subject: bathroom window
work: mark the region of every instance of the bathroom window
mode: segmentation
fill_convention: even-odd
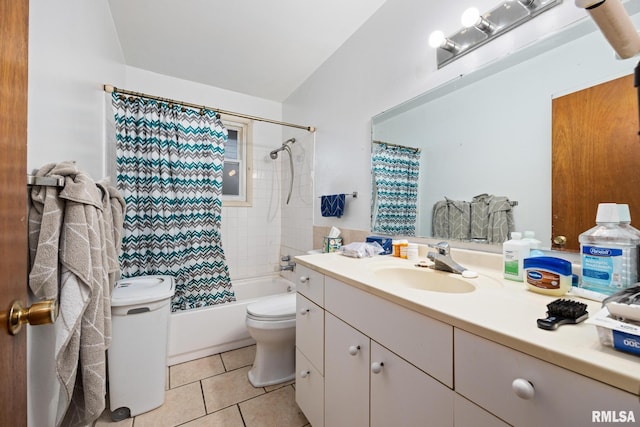
[[[252,156],[252,121],[223,115],[221,120],[228,131],[228,139],[225,148],[222,197],[224,206],[251,206],[252,186],[251,174]]]

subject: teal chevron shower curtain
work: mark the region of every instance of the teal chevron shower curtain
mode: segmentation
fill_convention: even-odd
[[[115,118],[117,155],[116,164],[118,187],[126,201],[121,264],[124,277],[161,274],[175,276],[176,290],[172,303],[172,311],[191,309],[235,300],[221,242],[221,197],[224,148],[228,133],[214,111],[205,110],[198,111],[172,104],[134,97],[128,97],[113,93],[112,102]]]
[[[373,181],[372,186],[372,232],[382,233],[392,235],[404,235],[411,236],[415,235],[417,204],[418,181],[420,161],[420,150],[417,149],[373,143],[372,162]]]

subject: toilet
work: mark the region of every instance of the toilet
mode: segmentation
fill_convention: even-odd
[[[246,311],[246,324],[250,335],[256,342],[256,353],[253,365],[248,374],[249,381],[255,387],[263,387],[289,381],[295,379],[295,336],[296,314],[296,293],[290,293],[285,295],[270,297],[248,305]]]

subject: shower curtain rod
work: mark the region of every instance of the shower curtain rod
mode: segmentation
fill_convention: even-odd
[[[416,153],[420,152],[421,150],[420,148],[412,147],[396,144],[380,141],[375,141],[374,139],[373,143],[383,145],[387,145],[387,146],[400,148],[412,150]]]
[[[165,98],[155,96],[119,88],[105,83],[104,87],[104,91],[108,93],[112,93],[114,92],[127,95],[155,100],[163,102],[178,104],[187,107],[197,109],[206,109],[214,111],[221,114],[258,121],[284,126],[307,130],[309,132],[315,132],[316,128],[312,126],[306,126],[289,123],[245,114],[228,111],[213,107],[211,107]]]

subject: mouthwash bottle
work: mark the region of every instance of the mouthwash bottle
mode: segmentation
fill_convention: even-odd
[[[638,244],[640,244],[640,236],[620,225],[620,218],[617,205],[613,203],[601,203],[598,207],[596,218],[596,226],[586,231],[579,236],[582,270],[582,282],[580,287],[606,295],[611,295],[636,283],[638,278]]]

